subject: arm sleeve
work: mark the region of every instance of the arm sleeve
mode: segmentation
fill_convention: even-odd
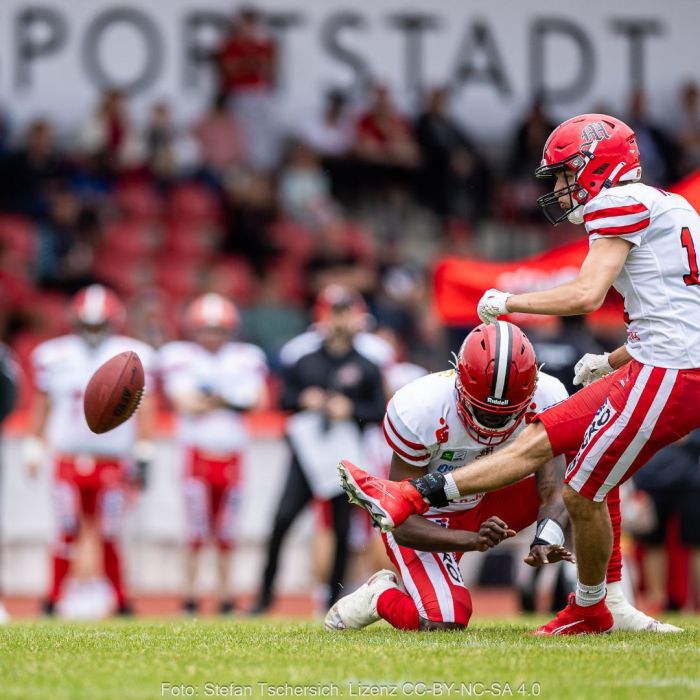
[[[401,415],[401,394],[399,390],[388,404],[382,425],[385,438],[389,446],[398,456],[409,464],[417,467],[428,466],[432,456],[430,447],[423,443],[416,430],[408,425],[411,421],[407,414]]]
[[[591,201],[584,209],[584,221],[587,232],[591,240],[613,236],[620,237],[636,246],[641,244],[644,232],[648,228],[650,221],[650,212],[646,205],[631,195],[620,196],[610,192],[600,194]]]

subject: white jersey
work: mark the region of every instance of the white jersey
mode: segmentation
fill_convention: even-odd
[[[361,332],[354,335],[353,346],[357,352],[376,365],[383,371],[392,365],[395,361],[396,357],[394,348],[388,341],[372,333],[366,332]],[[323,342],[324,336],[318,328],[312,327],[311,329],[289,340],[281,349],[279,355],[281,363],[285,366],[290,366],[307,354],[319,350]]]
[[[170,399],[197,391],[220,396],[226,401],[239,407],[253,407],[259,400],[264,390],[267,374],[267,366],[264,352],[255,345],[236,342],[225,343],[217,353],[212,353],[197,343],[185,341],[176,341],[164,345],[160,350],[160,363],[165,393]],[[248,437],[240,414],[233,410],[221,408],[200,415],[182,414],[178,416],[175,435],[181,444],[214,453],[229,453],[242,451],[246,446]]]
[[[700,368],[700,279],[698,275],[698,255],[700,251],[700,217],[684,197],[638,183],[606,189],[585,205],[583,217],[590,241],[613,236],[622,238],[633,244],[626,261],[613,287],[624,297],[628,337],[627,347],[632,357],[644,364],[673,369]]]
[[[146,391],[152,386],[155,357],[154,349],[142,342],[125,336],[116,335],[107,337],[96,347],[90,346],[78,334],[59,337],[42,343],[35,348],[31,357],[36,386],[48,395],[50,404],[46,437],[52,451],[65,454],[83,454],[128,458],[136,438],[136,422],[130,419],[114,430],[101,434],[95,434],[88,427],[84,416],[83,403],[84,390],[95,370],[110,358],[124,351],[133,351],[137,353],[144,367],[146,378]]]
[[[467,432],[457,411],[457,398],[454,369],[421,377],[407,385],[397,392],[388,404],[383,424],[384,434],[389,445],[396,454],[413,467],[425,467],[427,472],[447,473],[503,448],[508,441],[496,446],[487,446],[479,443]],[[540,371],[536,390],[529,410],[538,412],[567,398],[568,394],[563,384],[555,378]],[[460,512],[474,508],[483,498],[485,494],[481,493],[468,496],[452,502],[444,508],[428,510],[429,515]],[[526,426],[523,420],[509,439],[513,439]]]

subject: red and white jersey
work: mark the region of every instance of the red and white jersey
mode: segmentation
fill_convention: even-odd
[[[165,393],[170,398],[200,392],[220,396],[226,401],[241,407],[253,407],[259,400],[264,390],[268,373],[265,355],[261,349],[251,344],[236,342],[225,343],[215,354],[196,343],[187,341],[176,341],[164,345],[160,350],[160,365]],[[223,408],[199,415],[179,414],[176,427],[176,435],[181,444],[215,453],[241,452],[249,439],[241,417],[237,411]]]
[[[102,434],[94,434],[88,427],[84,416],[83,403],[84,390],[95,370],[110,358],[124,351],[135,351],[143,363],[146,376],[146,391],[152,386],[155,358],[155,352],[149,345],[129,337],[117,335],[110,336],[94,347],[85,342],[78,334],[58,337],[42,343],[36,347],[32,354],[31,359],[36,386],[49,396],[50,406],[46,437],[52,451],[65,454],[86,454],[98,456],[129,457],[136,438],[136,421],[130,420],[113,430]]]
[[[627,347],[632,357],[644,364],[673,369],[700,368],[700,279],[698,275],[698,255],[700,251],[700,217],[690,204],[681,196],[639,183],[635,183],[604,190],[585,205],[583,216],[590,241],[613,236],[622,238],[633,244],[626,261],[613,286],[625,299],[627,330]]]
[[[481,445],[467,432],[458,414],[454,370],[447,370],[417,379],[399,390],[389,402],[383,423],[385,438],[394,452],[409,464],[416,467],[425,467],[428,472],[447,473],[503,448],[508,441],[496,446]],[[555,378],[540,371],[536,390],[529,411],[538,412],[567,398],[568,394],[563,384]],[[484,492],[462,498],[441,509],[430,509],[429,515],[460,512],[474,508],[484,498]],[[514,439],[525,426],[524,420],[509,439]]]

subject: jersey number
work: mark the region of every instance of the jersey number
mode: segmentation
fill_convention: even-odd
[[[683,277],[684,282],[687,286],[700,285],[700,281],[696,253],[693,239],[688,227],[683,227],[681,231],[681,240],[682,246],[687,250],[690,274],[684,274]]]

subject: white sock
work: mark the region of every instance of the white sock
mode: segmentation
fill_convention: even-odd
[[[577,604],[584,607],[591,606],[601,601],[605,597],[606,589],[605,580],[599,584],[591,586],[585,585],[578,581],[577,582],[575,595]]]

